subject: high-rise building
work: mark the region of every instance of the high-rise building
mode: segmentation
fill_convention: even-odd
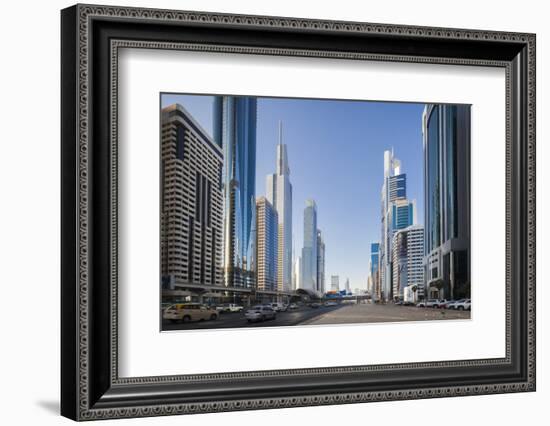
[[[255,226],[256,198],[255,176],[256,170],[256,122],[257,108],[256,99],[252,97],[219,96],[214,98],[213,109],[213,138],[216,144],[223,147],[224,157],[223,183],[224,205],[224,260],[225,286],[250,287],[254,284]]]
[[[381,235],[379,255],[380,261],[379,271],[380,287],[380,299],[386,301],[392,299],[392,246],[393,236],[396,230],[410,225],[414,215],[414,203],[411,204],[406,201],[406,174],[401,173],[401,162],[394,155],[393,151],[384,151],[384,179],[381,192]]]
[[[292,186],[290,180],[290,171],[287,153],[287,145],[283,144],[282,127],[281,121],[279,124],[279,142],[277,146],[277,162],[276,173],[267,176],[266,183],[266,197],[270,203],[274,206],[278,214],[279,226],[278,243],[279,247],[278,254],[278,272],[277,289],[280,291],[289,291],[292,286]]]
[[[413,225],[403,229],[399,230],[394,234],[392,245],[393,257],[392,262],[393,272],[392,276],[393,284],[393,293],[394,297],[404,301],[407,286],[412,288],[410,294],[414,296],[416,300],[424,297],[424,280],[423,263],[424,241],[424,228],[420,225]]]
[[[470,147],[470,105],[426,105],[422,119],[424,156],[425,238],[425,254],[424,258],[428,297],[461,298],[470,296],[470,184],[469,169]]]
[[[161,275],[164,288],[173,288],[174,283],[205,284],[222,285],[223,197],[221,178],[223,166],[223,153],[221,148],[193,118],[185,108],[178,104],[174,104],[161,109],[161,242]]]
[[[302,288],[314,291],[318,291],[317,278],[318,280],[317,269],[317,250],[318,246],[317,237],[317,210],[315,200],[310,199],[306,201],[306,206],[304,210],[304,233],[302,255]]]
[[[413,225],[406,228],[407,234],[407,271],[408,287],[412,287],[413,295],[415,298],[414,302],[425,297],[424,274],[424,267],[423,263],[424,251],[424,226],[420,225]]]
[[[325,292],[325,244],[323,239],[321,230],[317,230],[317,291],[322,294],[326,293]]]
[[[347,278],[345,284],[345,289],[347,294],[351,293],[350,283],[349,282],[349,278]]]
[[[381,295],[380,294],[380,287],[379,264],[379,254],[380,244],[376,242],[377,243],[371,243],[371,254],[370,258],[369,279],[369,292],[371,293],[371,297],[375,300],[379,300]]]
[[[277,279],[278,253],[278,216],[276,211],[269,201],[264,197],[258,197],[256,204],[256,234],[257,238],[256,243],[256,284],[258,290],[268,290],[272,291],[276,290]]]
[[[331,291],[334,291],[339,292],[340,288],[339,287],[339,276],[337,275],[332,275],[331,278]]]

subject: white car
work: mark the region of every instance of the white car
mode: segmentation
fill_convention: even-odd
[[[456,310],[457,308],[457,304],[459,304],[465,301],[467,299],[457,299],[459,300],[454,300],[449,302],[446,304],[446,308],[449,309]]]
[[[460,310],[471,310],[471,299],[466,299],[458,303],[455,304],[455,309]]]
[[[234,304],[229,304],[226,309],[227,311],[232,312],[242,312],[244,309],[244,307],[240,305]]]
[[[324,304],[325,307],[330,307],[337,306],[337,302],[331,301],[326,301]]]
[[[267,305],[258,305],[253,307],[246,311],[245,316],[248,322],[264,321],[268,319],[276,319],[276,313],[271,306]]]
[[[435,304],[439,303],[439,300],[437,299],[429,299],[426,301],[422,301],[416,304],[417,307],[428,307],[433,308]]]
[[[275,302],[273,303],[272,303],[268,306],[271,306],[273,310],[277,312],[286,311],[288,306],[282,303]]]
[[[227,303],[223,305],[216,306],[216,310],[220,312],[240,312],[244,310],[243,306],[235,304]]]

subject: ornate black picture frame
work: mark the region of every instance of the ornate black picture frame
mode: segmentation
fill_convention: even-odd
[[[517,33],[344,22],[86,5],[76,5],[61,12],[62,89],[61,150],[62,233],[61,332],[61,414],[75,420],[84,420],[225,411],[529,391],[535,391],[535,35]],[[117,127],[117,52],[120,47],[192,50],[379,61],[414,62],[434,64],[479,65],[504,68],[506,73],[506,182],[506,354],[505,358],[418,363],[354,366],[177,376],[119,378],[117,360]]]

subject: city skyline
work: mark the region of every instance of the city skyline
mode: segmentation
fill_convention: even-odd
[[[383,183],[384,151],[393,148],[401,160],[402,170],[407,176],[407,200],[423,200],[421,163],[422,159],[422,121],[423,104],[397,104],[376,102],[326,101],[298,99],[257,98],[257,117],[256,198],[266,195],[263,189],[266,176],[275,173],[277,146],[281,139],[279,121],[283,122],[284,129],[283,142],[286,146],[293,195],[292,224],[292,239],[294,243],[294,257],[299,257],[304,246],[303,207],[308,199],[314,200],[318,207],[318,227],[323,233],[323,241],[326,245],[325,276],[338,275],[348,277],[352,288],[366,289],[369,272],[370,244],[380,239],[380,187]],[[161,107],[174,103],[182,103],[206,131],[213,133],[212,118],[212,96],[163,95]],[[424,216],[421,202],[415,214],[421,224]],[[361,186],[360,181],[368,182]]]

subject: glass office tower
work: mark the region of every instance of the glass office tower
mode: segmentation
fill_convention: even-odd
[[[470,296],[470,189],[469,166],[470,144],[470,105],[426,105],[423,116],[424,172],[425,195],[425,245],[424,262],[428,297],[461,298]]]
[[[310,199],[306,201],[306,206],[304,210],[304,234],[302,254],[302,288],[316,292],[319,290],[317,286],[318,275],[317,272],[317,250],[318,246],[317,235],[317,208],[314,200]]]
[[[223,148],[224,156],[223,184],[224,204],[224,274],[226,286],[245,287],[252,287],[255,283],[255,222],[256,202],[255,198],[256,142],[257,103],[255,98],[245,97],[224,96],[214,98],[213,113],[213,138],[216,143]]]

